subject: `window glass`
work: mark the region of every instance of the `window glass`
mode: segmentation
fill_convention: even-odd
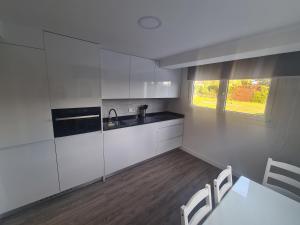
[[[220,82],[219,80],[209,80],[205,81],[194,81],[193,91],[192,102],[193,105],[208,108],[216,109],[217,105],[217,101],[219,88]]]
[[[258,115],[264,115],[266,107],[268,97],[270,89],[270,85],[271,81],[270,79],[245,79],[241,80],[229,80],[227,92],[225,111],[230,111],[249,114]]]

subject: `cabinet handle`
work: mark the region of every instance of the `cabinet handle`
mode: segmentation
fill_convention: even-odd
[[[87,116],[82,116],[70,117],[56,118],[55,121],[60,121],[73,120],[80,119],[95,118],[100,117],[100,115],[89,115]]]

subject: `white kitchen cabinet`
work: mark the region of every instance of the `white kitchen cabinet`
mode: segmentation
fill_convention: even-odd
[[[171,70],[159,68],[154,60],[147,59],[113,52],[106,50],[101,50],[101,81],[102,99],[117,99],[140,98],[177,98],[180,96],[181,74],[181,70]]]
[[[50,102],[48,92],[48,87],[46,69],[45,55],[44,51],[26,47],[16,46],[8,44],[0,44],[0,141],[0,148],[3,148],[53,139],[53,134],[50,110]]]
[[[156,68],[156,93],[155,97],[158,98],[177,98],[180,96],[181,76],[181,70],[177,70],[165,69],[157,67]]]
[[[157,143],[156,140],[156,123],[153,124],[143,125],[131,127],[112,130],[104,132],[104,140],[105,162],[105,171],[107,175],[127,167],[143,161],[152,157],[155,156],[155,151]]]
[[[157,150],[157,154],[161,154],[180,147],[182,146],[182,140],[183,142],[182,136],[178,136],[170,139],[162,140],[159,142]]]
[[[22,206],[55,194],[59,192],[59,187],[57,169],[55,151],[54,141],[50,140],[33,144],[24,145],[16,147],[1,149],[0,152],[0,214],[4,213]]]
[[[178,98],[180,97],[181,85],[181,70],[177,70],[179,69],[175,70],[171,71],[173,72],[169,72],[171,84],[168,95],[169,98]]]
[[[103,177],[104,173],[103,148],[103,136],[101,132],[92,132],[88,133],[58,138],[55,139],[60,184],[61,191],[63,191],[80,185]]]
[[[129,94],[130,80],[130,56],[128,55],[117,53],[110,51],[105,50],[101,50],[101,81],[102,99],[126,99],[130,98]]]
[[[183,127],[183,119],[172,120],[154,123],[136,126],[112,130],[104,131],[104,144],[105,166],[105,173],[108,175],[132,165],[136,164],[150,158],[181,146],[182,145]]]
[[[170,139],[184,135],[183,134],[183,124],[175,124],[177,125],[172,125],[165,127],[159,127],[158,140],[158,141],[162,141]]]
[[[99,46],[95,44],[67,37],[45,32],[45,44],[47,59],[49,82],[50,87],[51,105],[52,108],[66,108],[89,107],[94,107],[99,106],[100,96],[100,75]]]
[[[160,154],[179,147],[182,145],[183,128],[183,124],[184,120],[182,119],[177,119],[173,120],[165,121],[158,123],[157,131],[158,133],[158,140],[157,138],[158,146],[156,152],[156,154]]]
[[[154,98],[156,97],[155,93],[156,89],[155,74],[155,61],[138,57],[131,56],[131,65],[130,86],[130,98]]]

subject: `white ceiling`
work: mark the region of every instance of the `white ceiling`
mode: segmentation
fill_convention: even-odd
[[[47,30],[99,43],[106,48],[139,56],[156,59],[193,49],[207,46],[273,29],[300,22],[300,0],[295,0],[0,0],[0,20],[26,25],[40,27]],[[156,30],[143,30],[137,24],[137,20],[142,16],[158,16],[162,22],[162,26]]]

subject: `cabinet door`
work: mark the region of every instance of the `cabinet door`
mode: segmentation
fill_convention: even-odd
[[[71,188],[94,180],[102,177],[104,172],[103,151],[102,132],[93,132],[89,133],[59,138],[55,139],[56,148],[60,183],[61,191],[63,191]]]
[[[39,200],[55,194],[59,192],[59,187],[57,169],[55,151],[54,140],[42,142],[32,144],[19,146],[19,147],[8,148],[0,150],[0,214]]]
[[[41,50],[24,47],[5,44],[0,44],[0,141],[0,148],[25,144],[46,140],[53,139],[53,135],[50,108],[50,102],[48,94],[48,87],[46,71],[45,53]]]
[[[169,151],[180,147],[182,146],[182,138],[184,137],[180,136],[175,138],[169,139],[162,141],[159,142],[157,150],[157,154],[161,154]]]
[[[90,107],[99,106],[100,96],[100,73],[99,50],[98,46],[96,44],[49,33],[45,33],[45,43],[47,58],[49,81],[50,85],[51,107],[54,108],[65,108]]]
[[[168,98],[169,94],[169,89],[171,85],[171,81],[169,79],[170,76],[168,72],[170,71],[156,67],[156,72],[155,77],[156,75],[156,88],[155,97],[158,98]]]
[[[170,74],[170,79],[169,79],[171,83],[169,90],[168,97],[171,98],[176,98],[180,97],[181,81],[181,70],[172,70]]]
[[[156,139],[156,133],[155,124],[150,124],[148,125],[144,125],[132,127],[113,130],[104,132],[104,142],[105,164],[105,168],[106,174],[110,174],[117,171],[140,162],[141,162],[154,156],[155,154],[157,144]]]
[[[175,98],[179,97],[180,93],[180,82],[181,84],[180,70],[173,70],[160,68],[156,67],[156,98]]]
[[[154,98],[155,96],[155,62],[152,60],[136,57],[131,57],[131,66],[130,87],[130,98]]]
[[[105,50],[101,50],[101,81],[102,99],[120,99],[129,98],[129,93],[130,71],[130,56],[126,55]]]

